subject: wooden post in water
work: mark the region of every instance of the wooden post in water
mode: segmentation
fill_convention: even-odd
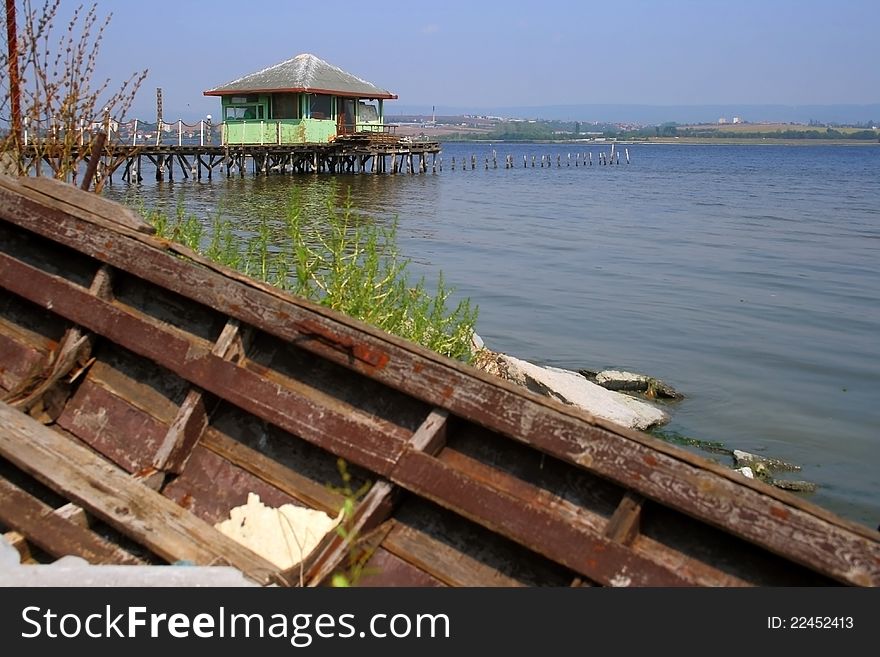
[[[162,108],[162,89],[157,87],[156,91],[157,113],[156,147],[160,145],[163,122]],[[164,159],[162,156],[158,156],[158,165],[156,168],[156,181],[162,181],[164,177]]]
[[[472,154],[471,157],[471,170],[475,170],[476,164],[476,158],[474,154]]]
[[[560,168],[561,166],[561,156],[558,152],[557,154],[557,168]]]
[[[493,168],[496,169],[497,169],[497,154],[494,148],[492,152],[493,154]]]
[[[106,132],[100,131],[93,140],[91,145],[89,159],[85,173],[81,185],[81,189],[88,191],[98,171],[98,164],[100,159],[106,142],[107,136]]]
[[[592,152],[590,150],[589,155],[589,166],[592,166],[593,164],[592,156]]]

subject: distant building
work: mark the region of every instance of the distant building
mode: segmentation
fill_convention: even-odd
[[[203,92],[207,96],[220,96],[223,122],[223,142],[229,144],[260,144],[327,143],[338,135],[364,130],[384,130],[383,100],[396,99],[396,95],[342,70],[311,54],[300,54],[294,58]]]
[[[733,117],[733,121],[732,119],[733,124],[738,124],[742,122],[742,121],[741,117]]]
[[[718,124],[727,124],[728,122],[726,118],[724,117],[722,117],[718,119]]]

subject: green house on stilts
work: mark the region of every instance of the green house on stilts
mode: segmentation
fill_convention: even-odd
[[[383,100],[397,99],[397,95],[342,70],[311,54],[300,54],[293,58],[203,92],[208,96],[220,96],[223,122],[222,139],[224,145],[255,144],[325,144],[334,140],[336,136],[365,131],[385,132]]]

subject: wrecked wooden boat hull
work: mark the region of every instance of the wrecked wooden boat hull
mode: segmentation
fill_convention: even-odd
[[[76,553],[93,563],[230,564],[259,584],[324,585],[355,561],[365,567],[356,583],[367,586],[670,586],[877,585],[880,581],[880,534],[807,502],[646,435],[605,422],[209,262],[182,247],[159,239],[127,209],[52,180],[0,178],[0,507],[0,525],[21,553],[41,562]],[[213,528],[254,491],[270,506],[291,503],[336,514],[347,497],[339,468],[345,462],[351,491],[366,487],[347,523],[353,544],[332,533],[301,565],[284,571]]]

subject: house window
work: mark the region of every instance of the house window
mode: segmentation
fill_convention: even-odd
[[[264,118],[263,106],[255,104],[253,105],[230,105],[225,108],[225,119],[230,120],[260,120]]]
[[[379,120],[379,115],[376,101],[359,101],[358,106],[358,121],[362,123],[377,123]]]
[[[310,102],[310,117],[316,119],[333,119],[332,106],[332,96],[320,94],[313,94],[309,96]]]
[[[280,93],[273,96],[273,118],[278,119],[297,119],[301,118],[300,105],[300,99],[299,94],[293,93]]]

